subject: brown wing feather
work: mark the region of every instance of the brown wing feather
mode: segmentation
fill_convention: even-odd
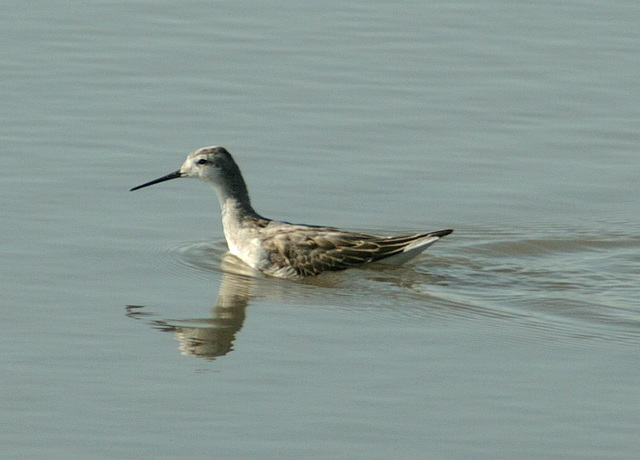
[[[305,227],[292,225],[288,231],[284,231],[281,227],[279,232],[263,242],[265,248],[270,252],[272,264],[279,268],[291,267],[300,276],[315,275],[324,271],[336,271],[373,262],[400,253],[412,242],[431,235],[441,236],[429,233],[406,235],[395,237],[380,237],[358,233],[349,233],[330,228],[323,228]]]

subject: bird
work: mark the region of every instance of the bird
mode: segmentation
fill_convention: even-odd
[[[237,164],[227,149],[221,146],[201,147],[189,154],[179,170],[129,189],[133,191],[169,180],[181,178],[196,178],[213,186],[220,203],[223,229],[229,252],[254,269],[273,277],[289,279],[299,279],[327,272],[357,267],[380,261],[395,264],[403,263],[419,254],[436,241],[454,231],[450,229],[398,236],[377,236],[364,233],[345,231],[332,227],[297,224],[262,217],[252,207],[247,186]]]

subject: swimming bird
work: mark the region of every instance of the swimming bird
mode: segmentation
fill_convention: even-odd
[[[390,237],[381,237],[362,233],[343,231],[336,228],[288,223],[262,217],[252,208],[247,187],[239,168],[229,152],[220,145],[201,148],[189,154],[179,170],[133,188],[130,191],[177,178],[197,178],[213,186],[221,206],[223,230],[230,252],[251,267],[269,275],[282,278],[298,279],[328,271],[336,271],[380,261],[397,264],[402,263],[418,255],[437,240],[451,233],[452,229]]]

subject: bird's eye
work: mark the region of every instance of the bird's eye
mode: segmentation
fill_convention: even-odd
[[[204,165],[208,163],[208,160],[204,159],[201,159],[197,161],[196,164],[200,165]]]

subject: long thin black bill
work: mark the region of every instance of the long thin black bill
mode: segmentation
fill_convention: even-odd
[[[182,174],[179,170],[159,178],[146,183],[135,187],[130,189],[130,191],[134,191],[142,188],[162,182],[182,177]]]

